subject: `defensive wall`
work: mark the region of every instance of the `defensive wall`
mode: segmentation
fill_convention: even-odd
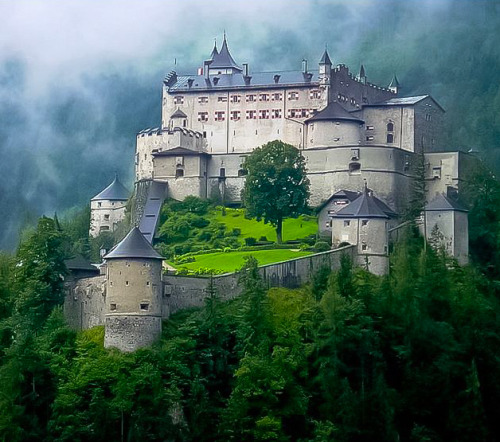
[[[211,280],[220,299],[225,300],[232,299],[240,295],[242,289],[238,284],[238,272],[216,275],[212,278],[204,277],[163,275],[162,317],[167,320],[169,315],[183,309],[203,306],[205,299],[210,295],[208,290]],[[353,263],[357,262],[357,251],[355,246],[350,245],[341,248],[282,262],[260,266],[259,271],[263,279],[269,287],[279,287],[296,288],[308,282],[317,271],[323,267],[328,267],[333,270],[337,270],[340,266],[340,259],[343,254],[349,255]],[[64,313],[66,320],[71,327],[78,330],[86,329],[99,325],[104,325],[104,318],[106,298],[106,283],[105,274],[94,277],[81,279],[66,283],[67,292],[64,305]]]

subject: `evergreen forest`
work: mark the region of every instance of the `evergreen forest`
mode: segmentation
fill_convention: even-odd
[[[471,265],[461,268],[431,241],[426,245],[416,229],[409,228],[405,238],[394,246],[389,274],[380,278],[354,266],[345,256],[338,271],[318,270],[309,284],[298,289],[268,288],[258,275],[256,259],[248,258],[240,271],[241,297],[224,303],[213,288],[203,308],[178,312],[164,323],[162,338],[155,346],[127,354],[103,347],[103,326],[77,333],[65,325],[62,308],[66,270],[63,262],[72,249],[82,248],[78,238],[80,220],[62,222],[49,218],[41,218],[36,229],[25,233],[15,256],[0,255],[0,441],[133,441],[137,440],[184,441],[494,441],[500,438],[500,265],[500,185],[493,175],[483,171],[470,184]]]

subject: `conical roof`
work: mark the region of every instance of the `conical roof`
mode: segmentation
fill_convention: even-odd
[[[388,87],[391,88],[396,88],[400,87],[400,84],[398,80],[396,75],[394,73],[394,75]]]
[[[163,259],[145,238],[137,227],[134,227],[121,242],[116,245],[103,259],[119,259],[132,258],[155,259]]]
[[[243,70],[236,63],[232,57],[228,49],[227,42],[225,35],[224,36],[223,43],[219,53],[212,52],[213,57],[210,65],[210,69],[219,68],[232,68],[241,71]]]
[[[124,201],[128,200],[129,196],[129,192],[118,179],[116,174],[113,182],[98,194],[92,198],[92,201],[99,200],[109,200]]]
[[[366,77],[365,69],[363,64],[361,64],[360,69],[358,77],[359,75],[359,79],[360,78]]]
[[[328,106],[306,121],[307,122],[319,121],[323,120],[328,121],[351,121],[359,123],[363,123],[364,121],[356,117],[344,109],[338,102],[335,101],[328,104]]]
[[[210,56],[210,59],[208,60],[213,60],[216,55],[217,57],[218,53],[218,52],[216,40],[215,39],[214,46],[214,47]]]
[[[327,49],[326,48],[319,62],[319,64],[327,64],[332,65],[332,62],[329,56]]]
[[[388,207],[377,198],[373,196],[372,192],[365,188],[364,192],[362,192],[360,196],[345,207],[338,211],[332,216],[346,218],[390,218],[389,214],[385,213],[383,206]]]

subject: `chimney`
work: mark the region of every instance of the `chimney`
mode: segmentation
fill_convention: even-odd
[[[190,78],[186,81],[188,81],[188,88],[191,88],[193,84],[194,80],[193,78]]]
[[[250,82],[252,77],[247,75],[243,77],[244,81],[246,86],[249,86],[250,84]]]
[[[211,62],[212,61],[208,60],[204,62],[204,66],[203,70],[205,78],[207,81],[209,78],[209,66]]]
[[[279,83],[280,77],[280,75],[276,74],[275,74],[273,78],[274,78],[274,81],[276,84]]]
[[[302,70],[303,74],[307,74],[307,61],[308,60],[304,59],[302,61]]]
[[[249,67],[248,63],[243,63],[243,76],[245,77],[249,75]]]

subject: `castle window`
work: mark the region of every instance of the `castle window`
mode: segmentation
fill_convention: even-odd
[[[98,207],[101,207],[102,203],[100,202],[98,202]]]
[[[366,125],[366,130],[374,130],[374,126],[370,125],[368,125],[367,127]]]
[[[218,102],[226,102],[228,101],[228,97],[226,96],[219,96],[218,98]]]
[[[203,138],[206,138],[207,136],[207,135],[206,131],[203,131]]]
[[[299,98],[299,92],[294,91],[292,92],[288,92],[288,99],[291,100],[298,100]]]
[[[183,127],[187,127],[187,121],[185,118],[183,121]]]
[[[368,220],[362,220],[361,226],[362,225],[363,226],[367,226],[368,222]]]
[[[389,132],[393,132],[394,130],[394,124],[391,122],[390,121],[387,125],[387,131]]]
[[[184,102],[184,96],[175,96],[173,102],[174,100],[174,104],[183,104]]]
[[[388,133],[387,136],[387,143],[389,144],[394,142],[394,135],[392,133]]]
[[[200,104],[204,104],[208,103],[209,100],[207,96],[201,96],[203,97],[198,97],[198,103]]]
[[[226,168],[220,168],[219,175],[219,177],[224,177],[226,176],[225,169]]]
[[[238,177],[242,177],[247,175],[247,173],[248,173],[246,169],[241,168],[241,169],[238,170]]]
[[[269,119],[270,110],[259,110],[259,119]]]
[[[100,232],[107,231],[111,230],[110,229],[109,226],[100,226]]]
[[[349,227],[350,225],[350,220],[344,220],[344,227]]]
[[[441,177],[441,167],[434,167],[432,171],[432,177],[436,179],[440,179]]]
[[[109,221],[110,217],[110,215],[109,214],[105,214],[104,216],[104,220]]]
[[[311,90],[310,93],[310,98],[313,99],[320,99],[321,97],[321,91],[319,90]]]
[[[426,114],[425,118],[427,122],[428,121],[431,121],[431,114]]]
[[[250,94],[246,95],[246,102],[254,102],[256,101],[256,97],[258,97],[254,94]]]
[[[184,175],[184,170],[182,168],[178,168],[176,169],[175,178],[183,177]]]
[[[215,111],[215,121],[224,121],[225,119],[225,111]]]
[[[147,281],[146,284],[146,286],[150,286],[150,281]]]
[[[239,111],[231,111],[231,120],[236,121],[240,120],[240,116],[241,112]]]
[[[139,155],[137,152],[135,155],[135,165],[138,165],[139,161]]]
[[[241,101],[241,95],[232,95],[231,98],[231,102],[234,103],[240,103]]]
[[[263,93],[259,95],[259,101],[269,101],[269,99],[270,95],[265,93]]]
[[[360,153],[359,149],[351,149],[351,160],[359,160],[360,154]]]
[[[360,174],[361,167],[360,163],[354,162],[353,162],[349,164],[349,173],[352,174]]]
[[[257,117],[257,111],[255,110],[247,110],[246,113],[246,119],[256,119]]]
[[[110,306],[110,311],[115,311],[117,310],[117,306],[116,303],[111,303]]]
[[[283,97],[283,94],[281,93],[274,93],[272,94],[271,94],[273,102],[274,101],[282,101]]]
[[[367,136],[366,139],[366,141],[373,141],[374,139],[374,137],[372,136]]]
[[[282,117],[282,110],[280,109],[273,109],[271,112],[271,118],[274,119],[278,119]]]
[[[182,166],[184,164],[183,157],[181,156],[179,156],[175,158],[175,162],[176,166]]]
[[[362,250],[365,251],[367,250],[367,244],[363,243],[362,246]]]
[[[147,303],[141,303],[140,306],[140,310],[143,311],[148,311],[149,309],[149,304]]]
[[[125,285],[128,286],[129,286],[129,281],[125,281]]]

